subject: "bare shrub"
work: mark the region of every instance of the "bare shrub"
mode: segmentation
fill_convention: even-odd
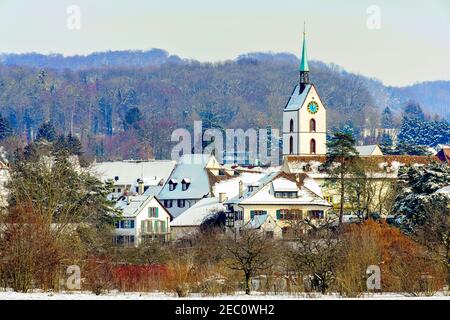
[[[171,253],[167,266],[167,272],[165,282],[165,288],[170,292],[174,292],[180,297],[187,297],[193,289],[197,283],[196,279],[197,277],[194,261],[195,256],[192,248],[180,248],[176,249],[174,248]]]

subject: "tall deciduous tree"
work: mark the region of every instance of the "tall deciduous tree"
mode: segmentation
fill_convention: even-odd
[[[4,118],[0,115],[0,140],[2,140],[12,135],[13,131],[11,126],[10,125],[8,120]]]

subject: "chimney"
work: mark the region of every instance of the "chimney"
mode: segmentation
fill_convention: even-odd
[[[244,185],[241,179],[239,182],[239,198],[243,197],[244,193]]]
[[[138,194],[141,195],[144,193],[144,183],[142,179],[138,179]]]
[[[220,194],[219,192],[219,202],[221,203],[225,203],[223,202],[227,201],[227,198],[226,193],[221,192]]]

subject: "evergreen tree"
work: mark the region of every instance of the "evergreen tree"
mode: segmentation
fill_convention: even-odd
[[[356,167],[357,159],[359,154],[355,147],[355,139],[351,133],[341,131],[337,131],[332,135],[327,143],[327,149],[326,162],[323,164],[329,176],[329,183],[337,187],[339,191],[340,197],[339,223],[341,226],[344,212],[344,201],[349,182],[348,179],[348,175],[352,173]]]
[[[393,152],[393,142],[392,138],[389,134],[385,133],[383,133],[383,134],[380,141],[380,147],[383,153],[386,154],[392,154]]]
[[[74,136],[71,134],[70,133],[67,137],[67,145],[69,153],[73,155],[77,155],[79,156],[83,154],[81,142],[78,138],[79,137]]]
[[[143,118],[141,111],[136,107],[132,107],[134,108],[129,109],[126,114],[125,117],[125,121],[124,125],[125,129],[127,129],[131,127],[138,128],[138,122],[142,120]]]
[[[393,120],[393,116],[391,111],[389,107],[386,107],[383,112],[382,114],[381,121],[382,128],[392,128],[394,127]]]
[[[44,122],[39,128],[36,136],[36,140],[39,141],[45,140],[49,142],[53,142],[56,141],[57,137],[56,131],[53,125],[49,122]]]
[[[56,152],[64,150],[65,151],[70,155],[75,155],[79,156],[83,154],[82,150],[82,146],[81,143],[77,137],[70,134],[68,136],[60,135],[56,141],[54,143],[54,151]]]
[[[434,163],[434,162],[426,166],[414,166],[401,168],[399,172],[399,191],[393,207],[393,211],[405,217],[405,219],[402,223],[402,227],[409,232],[413,231],[417,225],[421,225],[425,222],[426,216],[426,207],[430,204],[442,200],[442,195],[435,194],[435,191],[450,184],[450,169],[446,164]]]
[[[0,141],[12,135],[13,131],[13,130],[8,120],[4,118],[0,115]]]
[[[411,147],[416,146],[425,146],[434,147],[438,144],[446,144],[450,142],[450,123],[444,120],[440,121],[427,121],[416,118],[404,118],[404,119],[397,138],[399,145],[403,145]],[[415,153],[406,153],[410,155]]]
[[[420,106],[417,102],[411,101],[405,106],[403,117],[405,119],[412,119],[425,120],[425,116]]]

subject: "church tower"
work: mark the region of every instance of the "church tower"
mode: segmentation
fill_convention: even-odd
[[[302,56],[299,71],[299,82],[295,87],[288,102],[283,111],[283,156],[294,155],[306,156],[321,155],[326,155],[326,109],[314,85],[310,83],[306,41],[306,34],[304,31],[303,36]]]

